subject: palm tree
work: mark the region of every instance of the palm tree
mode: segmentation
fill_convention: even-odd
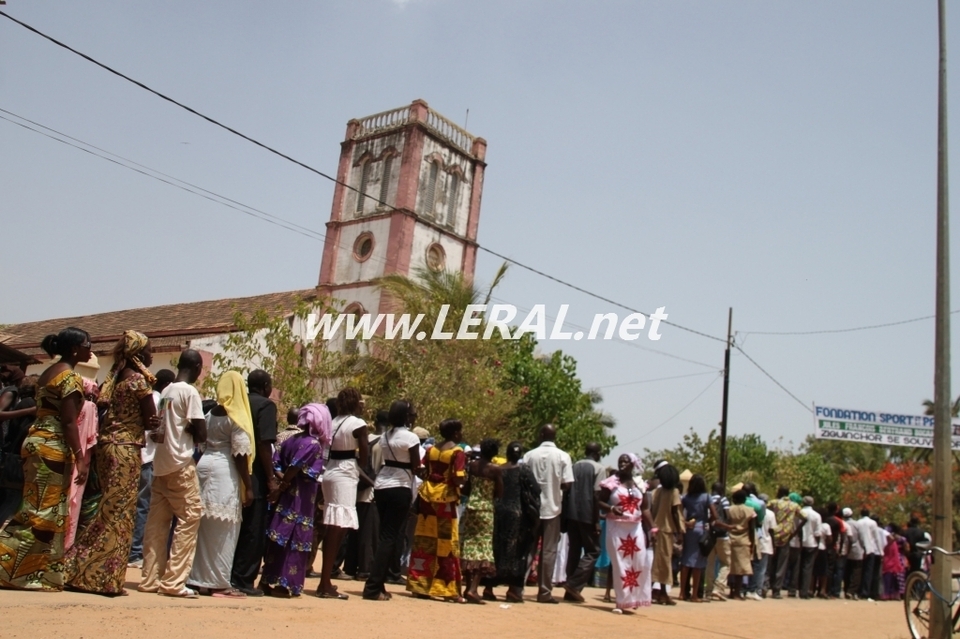
[[[933,417],[935,408],[934,400],[923,400],[922,404],[925,408],[924,415]],[[960,396],[954,401],[951,410],[952,417],[960,417]]]
[[[380,289],[396,302],[399,311],[413,315],[424,314],[431,322],[439,313],[442,306],[449,305],[445,327],[455,327],[459,325],[467,305],[478,304],[483,295],[483,304],[488,305],[494,290],[501,282],[507,271],[507,263],[503,263],[497,271],[493,280],[485,292],[481,293],[474,283],[466,278],[463,273],[444,270],[438,271],[422,268],[416,270],[413,277],[397,274],[386,275],[378,279],[376,283]]]
[[[933,452],[932,448],[913,448],[908,457],[913,461],[929,463]],[[922,403],[924,410],[924,415],[929,416],[933,416],[935,412],[935,404],[933,400],[926,399]],[[951,415],[954,419],[960,416],[960,396],[953,402],[951,409]],[[956,461],[960,462],[960,458],[955,451],[953,454]]]

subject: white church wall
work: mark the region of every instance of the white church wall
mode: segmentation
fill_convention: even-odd
[[[390,218],[381,218],[343,226],[340,232],[340,247],[337,253],[336,282],[341,283],[363,281],[369,281],[383,275],[384,267],[388,253],[390,226]],[[365,232],[373,234],[374,244],[373,252],[365,261],[361,262],[354,257],[354,246],[358,237]]]

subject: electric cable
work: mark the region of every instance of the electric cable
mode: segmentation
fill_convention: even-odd
[[[813,413],[813,409],[801,400],[777,380],[751,357],[739,345],[735,344],[733,346],[742,354],[759,370],[781,389],[786,393],[806,410],[811,413]]]
[[[26,23],[11,16],[4,11],[0,11],[0,15],[58,46],[166,101],[271,153],[276,155],[322,177],[385,206],[390,206],[378,197],[368,195],[355,187],[286,154],[211,117],[125,74],[66,44]],[[476,244],[478,249],[571,289],[632,312],[649,315],[629,306],[592,292],[480,245]],[[692,334],[725,343],[726,339],[715,336],[663,319],[663,323]]]
[[[676,412],[656,426],[639,436],[633,439],[623,443],[618,442],[617,447],[628,445],[640,440],[648,436],[667,424],[681,414],[694,403],[712,387],[718,380],[722,378],[722,370],[721,374],[714,377],[706,387],[702,390],[691,400]]]
[[[872,325],[840,329],[830,329],[807,331],[737,331],[738,334],[749,335],[788,336],[798,336],[845,333],[883,328],[913,323],[926,320],[935,319],[936,315],[931,315],[904,320]],[[949,313],[952,314],[960,313],[960,310],[954,310]]]
[[[1,108],[0,112],[14,117],[78,143],[74,144],[32,127],[0,115],[1,119],[48,138],[100,158],[144,176],[152,178],[203,198],[300,234],[310,239],[325,241],[327,237],[318,231],[297,224],[286,219],[248,205],[163,172],[97,146],[53,128]],[[715,369],[715,366],[630,342],[618,338],[616,342],[666,357]],[[371,256],[373,260],[385,264],[387,260],[383,257]],[[254,215],[250,211],[267,216],[280,223]],[[585,332],[589,329],[575,324],[568,324],[573,328],[579,328]],[[506,300],[491,297],[492,299],[509,305]],[[169,179],[163,179],[152,174],[154,173]],[[339,243],[338,248],[344,249],[345,245]],[[92,151],[83,147],[90,147],[98,152]],[[123,162],[134,164],[138,169]],[[530,310],[517,307],[526,312]],[[546,317],[555,322],[553,317]],[[177,184],[169,180],[181,183]],[[237,207],[243,207],[249,211]]]
[[[627,382],[617,383],[594,387],[597,390],[601,389],[643,384],[647,383],[671,380],[706,375],[716,374],[716,371],[706,371],[702,372],[680,375],[656,378]]]

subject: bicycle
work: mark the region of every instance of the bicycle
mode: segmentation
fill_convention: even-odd
[[[904,602],[906,620],[912,639],[929,639],[930,633],[931,608],[934,596],[953,610],[960,599],[960,588],[957,594],[948,599],[934,588],[930,581],[928,573],[922,570],[917,570],[909,574],[905,583]],[[924,559],[931,558],[933,552],[937,552],[948,558],[960,555],[960,551],[948,552],[938,546],[923,547]],[[960,632],[960,606],[957,606],[952,615],[953,633]],[[960,585],[960,574],[955,573],[951,577]]]

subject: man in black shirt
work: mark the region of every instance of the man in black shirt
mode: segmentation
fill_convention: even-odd
[[[569,545],[567,564],[567,579],[565,589],[564,600],[569,602],[584,603],[584,599],[581,593],[591,577],[600,554],[599,509],[597,502],[597,494],[600,489],[600,483],[605,477],[604,467],[600,464],[601,448],[598,443],[588,443],[585,449],[585,457],[573,465],[574,482],[572,487],[563,494],[562,515],[568,537]]]
[[[277,436],[277,406],[269,397],[272,391],[272,381],[268,372],[257,369],[248,375],[249,402],[252,414],[256,453],[251,480],[254,494],[254,502],[242,510],[242,521],[232,567],[231,586],[250,596],[263,596],[263,592],[255,587],[255,581],[260,569],[266,541],[266,529],[268,521],[267,495],[278,486],[272,467],[272,446]]]
[[[910,572],[920,570],[922,566],[923,550],[917,545],[928,540],[926,534],[921,528],[919,520],[915,517],[909,519],[908,526],[904,532],[904,536],[909,544],[907,555]]]

